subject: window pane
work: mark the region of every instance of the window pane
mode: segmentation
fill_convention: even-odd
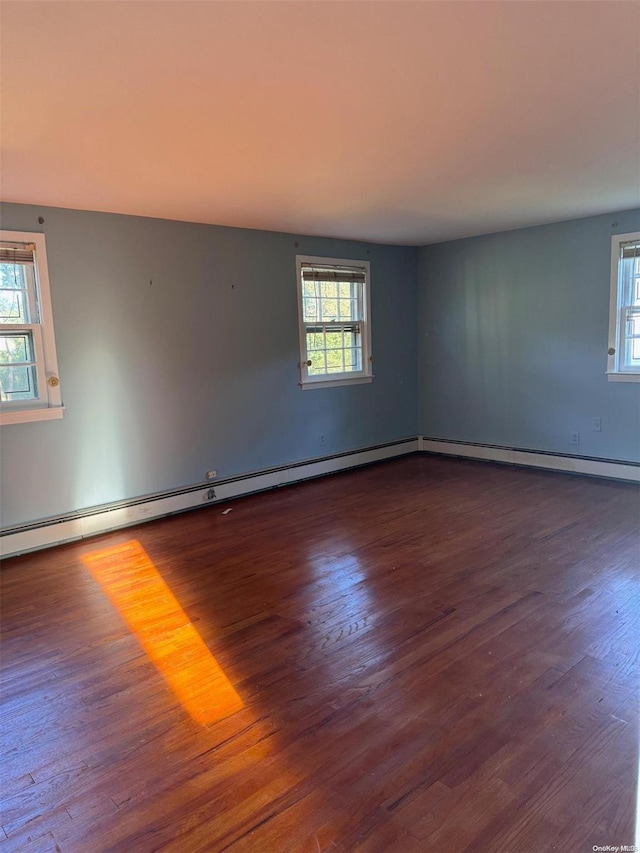
[[[0,323],[31,323],[28,294],[28,289],[32,276],[32,268],[22,264],[1,263],[0,268]]]
[[[326,373],[326,362],[324,352],[315,352],[309,356],[313,364],[308,369],[309,375],[317,375]]]
[[[342,350],[334,349],[327,351],[326,356],[327,372],[330,373],[343,372]]]
[[[619,261],[619,304],[622,306],[628,306],[633,303],[634,289],[634,260],[630,258]]]
[[[37,399],[36,375],[34,366],[14,366],[0,365],[0,399],[5,401],[22,400],[30,400]]]
[[[323,350],[325,346],[324,339],[324,335],[321,333],[307,332],[307,351],[312,352],[318,350]]]
[[[623,362],[624,366],[636,368],[640,366],[640,309],[631,308],[627,310],[624,356]]]
[[[326,337],[326,347],[329,349],[341,348],[343,345],[343,333],[339,331],[332,332],[327,330]]]
[[[306,336],[308,357],[313,362],[309,370],[310,375],[343,373],[348,372],[359,372],[362,368],[362,352],[360,340],[360,333],[349,329],[333,328],[329,326],[323,332],[308,331]]]
[[[303,303],[303,316],[304,322],[313,322],[318,320],[318,303],[314,296],[305,296]]]
[[[640,336],[640,311],[630,311],[627,318],[627,336],[633,337]]]
[[[14,323],[25,324],[29,323],[28,312],[28,302],[25,291],[14,289],[3,289],[0,289],[0,322],[5,324]]]
[[[34,361],[33,347],[30,333],[8,334],[2,333],[0,337],[0,399],[7,401],[16,400],[30,400],[38,398],[36,379],[36,369],[34,365],[29,363]]]
[[[26,266],[22,264],[0,263],[0,287],[4,289],[21,289],[23,290],[27,288],[26,270]]]
[[[335,282],[320,282],[320,294],[323,299],[337,299],[338,295],[338,284]]]
[[[356,306],[353,300],[349,299],[339,299],[339,319],[342,321],[353,321],[358,319],[356,313]]]
[[[323,298],[320,302],[319,309],[320,307],[320,316],[319,318],[321,322],[330,322],[338,319],[338,300],[331,298]]]
[[[306,281],[302,282],[303,308],[303,321],[307,323],[351,322],[360,320],[360,301],[362,297],[362,283],[317,281]]]
[[[34,361],[30,335],[25,333],[21,334],[4,334],[0,335],[0,364],[16,364]]]

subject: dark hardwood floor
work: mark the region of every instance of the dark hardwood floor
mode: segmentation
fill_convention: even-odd
[[[592,851],[597,846],[635,844],[638,770],[638,689],[640,665],[640,493],[634,485],[465,461],[415,456],[235,501],[225,516],[221,505],[4,562],[2,574],[2,851],[83,853],[173,851],[385,853]]]

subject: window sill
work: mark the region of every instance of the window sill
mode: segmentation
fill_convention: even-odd
[[[640,382],[640,372],[636,373],[612,372],[608,372],[607,377],[608,381],[613,382]]]
[[[351,385],[371,383],[373,379],[373,376],[366,376],[362,377],[346,378],[331,380],[327,380],[323,379],[314,381],[301,382],[300,386],[302,390],[318,389]]]
[[[0,425],[5,425],[30,422],[59,419],[63,418],[64,406],[56,406],[47,408],[24,410],[8,410],[0,411]]]
[[[611,382],[640,382],[640,373],[607,373],[607,379]]]

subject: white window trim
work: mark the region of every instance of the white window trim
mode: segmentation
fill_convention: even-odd
[[[619,262],[622,244],[636,240],[640,240],[640,232],[612,235],[611,265],[609,330],[607,364],[607,381],[622,382],[640,382],[640,370],[634,370],[620,367],[620,353],[622,349],[622,333],[621,324]]]
[[[351,259],[341,259],[316,256],[296,255],[296,281],[298,308],[300,387],[305,390],[371,383],[373,378],[371,343],[371,318],[370,295],[371,287],[370,262]],[[301,280],[303,264],[362,267],[365,271],[365,280],[363,288],[364,316],[362,322],[362,358],[363,370],[356,372],[315,376],[309,376],[307,362],[306,339],[303,308]]]
[[[41,398],[33,401],[3,401],[0,405],[0,424],[5,425],[63,418],[63,409],[55,341],[45,237],[43,233],[0,230],[0,241],[6,242],[31,243],[35,245],[34,254],[35,258],[34,271],[39,303],[40,322],[33,339],[37,354],[37,368]],[[57,384],[49,384],[50,379],[57,379]]]

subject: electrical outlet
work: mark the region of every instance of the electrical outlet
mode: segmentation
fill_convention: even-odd
[[[580,433],[578,432],[575,432],[571,433],[571,444],[574,445],[579,445],[580,443]]]
[[[319,444],[322,446],[326,445],[325,444],[325,436],[324,434],[320,434],[319,437]]]
[[[206,475],[207,479],[212,479],[216,477],[217,475],[217,471],[215,470],[209,470],[211,471],[207,471]]]
[[[594,418],[593,419],[593,431],[600,432],[602,431],[602,418],[600,417],[596,417]]]

